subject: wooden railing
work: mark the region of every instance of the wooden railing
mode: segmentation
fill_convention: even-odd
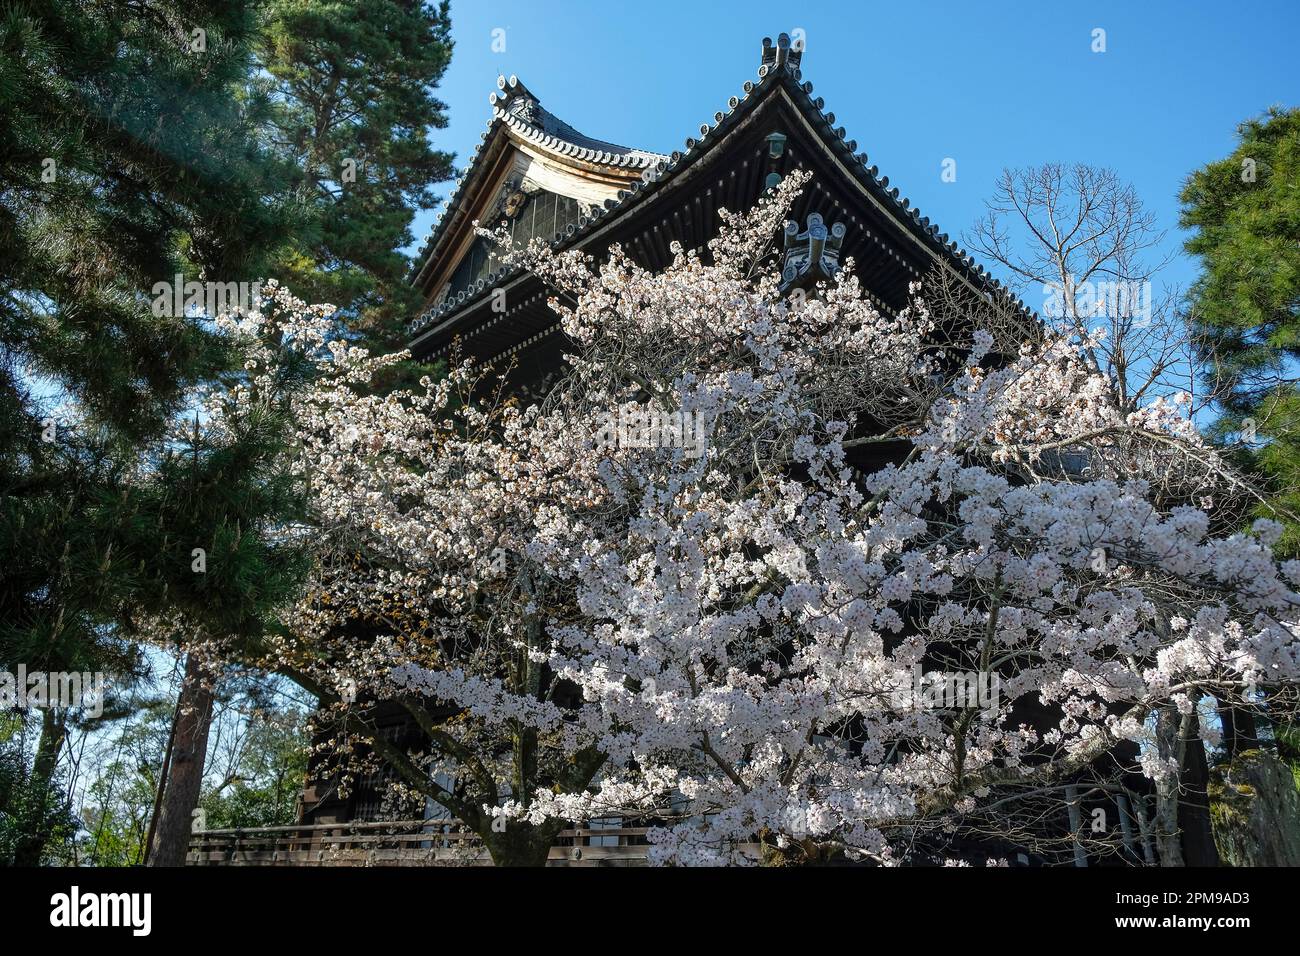
[[[398,821],[209,830],[193,833],[187,858],[188,865],[215,866],[366,866],[491,865],[491,860],[479,837],[451,819]],[[585,827],[561,830],[550,852],[548,866],[645,865],[647,852],[646,826],[615,826],[607,828]]]

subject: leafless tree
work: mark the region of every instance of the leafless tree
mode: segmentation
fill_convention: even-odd
[[[1195,373],[1196,336],[1177,312],[1178,290],[1167,287],[1156,293],[1153,282],[1172,256],[1160,248],[1166,234],[1132,185],[1122,180],[1115,171],[1082,164],[1050,164],[1001,172],[983,215],[966,237],[968,247],[1004,269],[1011,287],[1032,307],[1039,306],[1045,319],[1059,330],[1094,340],[1087,352],[1096,370],[1107,373],[1115,384],[1121,408],[1133,408],[1146,399],[1181,389],[1194,397],[1194,412],[1215,399],[1200,386]]]

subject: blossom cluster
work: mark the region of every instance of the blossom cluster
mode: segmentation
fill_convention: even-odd
[[[1129,454],[1136,442],[1195,463],[1210,484],[1224,467],[1199,441],[1177,396],[1123,412],[1108,381],[1085,364],[1083,344],[1053,337],[1034,344],[996,342],[973,315],[944,349],[957,363],[936,360],[936,323],[919,289],[908,308],[887,316],[863,294],[850,263],[814,295],[783,297],[765,250],[804,179],[793,175],[747,216],[728,215],[707,256],[679,249],[665,271],[649,272],[616,247],[602,264],[535,245],[519,255],[558,292],[553,304],[572,347],[560,380],[542,402],[524,407],[501,396],[490,370],[465,365],[419,388],[375,396],[361,388],[385,361],[323,340],[331,372],[298,403],[303,472],[312,482],[324,559],[318,586],[287,617],[300,645],[283,649],[283,660],[335,686],[349,679],[373,697],[414,695],[456,713],[431,744],[437,766],[477,786],[485,814],[528,826],[614,815],[654,817],[652,860],[683,864],[751,861],[759,836],[782,848],[810,840],[889,864],[906,854],[897,838],[928,821],[951,825],[1013,785],[1025,788],[1134,745],[1134,773],[1164,774],[1147,738],[1149,714],[1209,695],[1254,705],[1247,688],[1287,685],[1300,677],[1298,565],[1275,560],[1276,528],[1266,521],[1248,531],[1220,527],[1213,510],[1162,484],[1159,461]],[[629,415],[674,414],[711,423],[696,455],[678,443],[608,442],[600,431],[611,407]],[[916,707],[918,673],[990,673],[999,693],[974,708]],[[1088,475],[1038,467],[1047,457],[1074,450],[1098,464]],[[376,640],[341,639],[358,615],[382,623]],[[587,778],[565,776],[577,754],[599,754]],[[510,759],[523,741],[537,750],[533,764]],[[901,447],[888,464],[870,457],[874,447]]]

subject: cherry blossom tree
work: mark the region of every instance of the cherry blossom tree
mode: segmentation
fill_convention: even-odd
[[[565,823],[616,816],[653,819],[651,861],[673,865],[821,860],[837,854],[887,864],[936,859],[960,836],[1000,856],[1017,847],[1054,859],[1076,852],[1132,852],[1176,864],[1179,746],[1204,694],[1274,715],[1290,701],[1299,671],[1300,564],[1272,557],[1280,526],[1261,520],[1246,534],[1223,516],[1246,489],[1197,437],[1183,401],[1162,398],[1134,410],[1088,358],[1089,341],[982,319],[983,295],[961,316],[935,314],[921,285],[897,316],[872,306],[847,261],[835,279],[808,290],[782,290],[770,246],[806,176],[795,174],[746,215],[725,214],[719,238],[652,274],[615,247],[605,263],[535,245],[517,255],[556,290],[552,303],[572,347],[560,379],[541,402],[523,407],[505,389],[503,370],[459,365],[445,380],[379,396],[363,386],[390,358],[321,340],[322,379],[298,401],[302,473],[314,486],[317,566],[311,589],[285,617],[286,633],[260,660],[319,694],[336,734],[326,747],[350,755],[359,740],[398,771],[403,788],[432,797],[479,834],[498,863],[541,863]],[[381,701],[404,708],[429,739],[425,750],[403,750],[375,734],[370,716]],[[900,452],[884,467],[859,467],[892,448]],[[1098,801],[1116,809],[1098,830]]]

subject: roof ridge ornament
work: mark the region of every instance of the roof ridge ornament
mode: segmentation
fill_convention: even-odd
[[[778,37],[774,46],[770,37],[763,38],[761,67],[768,69],[759,71],[761,75],[783,67],[792,75],[797,75],[801,68],[801,59],[804,47],[802,41],[792,42],[790,36],[783,32]]]
[[[497,86],[501,92],[490,94],[489,100],[493,107],[504,111],[531,125],[537,125],[540,102],[514,74],[507,79],[503,74],[497,77]]]
[[[765,188],[772,188],[778,185],[782,179],[780,168],[788,137],[782,132],[777,131],[768,135],[765,139],[768,145],[767,166],[768,171],[765,181]]]
[[[806,289],[819,281],[832,279],[839,270],[841,246],[847,230],[842,222],[827,228],[820,213],[812,212],[807,215],[807,228],[801,233],[797,221],[787,221],[784,230],[784,263],[780,288],[783,293],[795,286]]]

